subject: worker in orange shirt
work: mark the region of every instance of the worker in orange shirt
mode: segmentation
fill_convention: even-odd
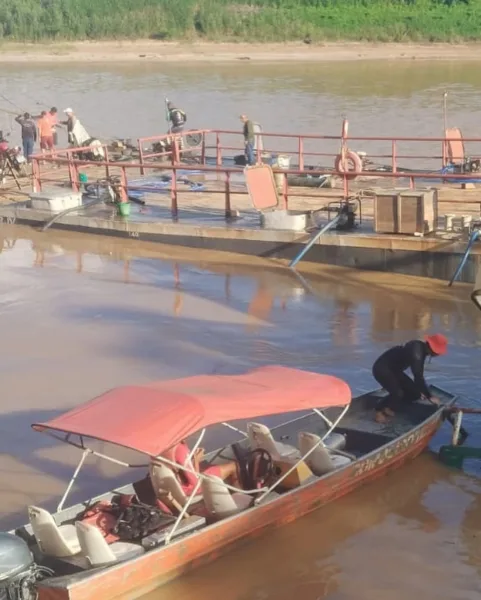
[[[54,142],[53,137],[52,124],[50,114],[43,110],[37,122],[37,127],[39,132],[40,142],[40,147],[43,153],[48,150],[52,151],[54,148]]]
[[[58,140],[57,129],[59,125],[58,122],[57,112],[58,112],[56,107],[52,107],[48,113],[47,114],[51,122],[52,130],[53,144],[55,148],[58,144]]]

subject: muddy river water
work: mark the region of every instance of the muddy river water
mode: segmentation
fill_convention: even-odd
[[[427,375],[440,385],[464,395],[464,402],[476,404],[481,395],[478,367],[481,332],[481,314],[469,303],[469,288],[460,285],[450,290],[433,282],[320,267],[305,273],[308,289],[288,271],[242,257],[194,254],[153,245],[53,232],[42,234],[28,229],[3,227],[0,231],[0,313],[2,336],[0,371],[0,530],[24,523],[29,503],[54,508],[78,460],[77,451],[63,448],[30,429],[30,423],[46,419],[116,385],[198,373],[227,372],[260,365],[278,363],[335,374],[347,380],[355,393],[375,387],[369,370],[375,357],[391,344],[434,331],[443,331],[450,339],[450,356],[431,362]],[[148,596],[148,600],[205,600],[216,597],[228,600],[403,600],[408,597],[442,600],[475,600],[481,595],[481,488],[477,463],[466,463],[464,474],[442,467],[431,452],[399,471],[291,525],[260,538]],[[473,135],[479,135],[481,74],[475,65],[408,62],[399,66],[372,63],[273,67],[239,64],[216,67],[187,66],[85,67],[28,69],[1,67],[0,83],[10,101],[33,112],[37,102],[74,107],[87,126],[103,135],[138,136],[163,130],[163,95],[171,97],[187,109],[191,126],[238,127],[237,113],[248,112],[268,130],[337,133],[341,115],[348,114],[356,134],[437,135],[442,131],[442,92],[449,89],[451,121]],[[81,475],[72,498],[88,497],[129,478],[121,468],[92,460]],[[473,443],[481,443],[481,421],[467,420]],[[450,430],[443,427],[431,445],[433,451],[448,438]]]

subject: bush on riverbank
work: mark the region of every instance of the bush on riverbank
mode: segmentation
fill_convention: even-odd
[[[301,40],[309,36],[313,41],[336,40],[395,42],[420,41],[445,42],[481,40],[481,0],[0,0],[0,38],[13,41],[81,40],[152,38],[171,40],[199,38],[216,41],[264,41],[268,42]]]

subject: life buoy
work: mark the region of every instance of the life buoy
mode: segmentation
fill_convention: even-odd
[[[344,160],[342,154],[337,155],[335,159],[335,170],[338,172],[343,174],[352,171],[355,173],[363,171],[363,165],[362,160],[358,154],[352,151],[348,150],[345,153]],[[354,179],[358,176],[356,174],[352,174],[347,176],[348,179]]]

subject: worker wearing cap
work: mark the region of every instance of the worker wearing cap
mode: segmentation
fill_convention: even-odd
[[[399,408],[403,403],[407,403],[422,399],[427,399],[436,404],[440,402],[438,398],[432,395],[429,387],[424,378],[424,365],[427,357],[439,356],[446,354],[448,341],[443,334],[435,334],[425,337],[424,341],[420,340],[412,340],[401,346],[395,346],[386,351],[375,361],[372,371],[374,378],[388,393],[387,397],[382,398],[376,407],[376,415],[375,420],[380,423],[386,422],[387,418],[395,415],[394,408]],[[413,375],[413,380],[404,372],[410,368]]]
[[[67,117],[67,121],[63,121],[60,123],[67,126],[67,131],[68,141],[71,145],[75,143],[73,136],[73,130],[77,119],[72,109],[68,108],[63,111]]]

